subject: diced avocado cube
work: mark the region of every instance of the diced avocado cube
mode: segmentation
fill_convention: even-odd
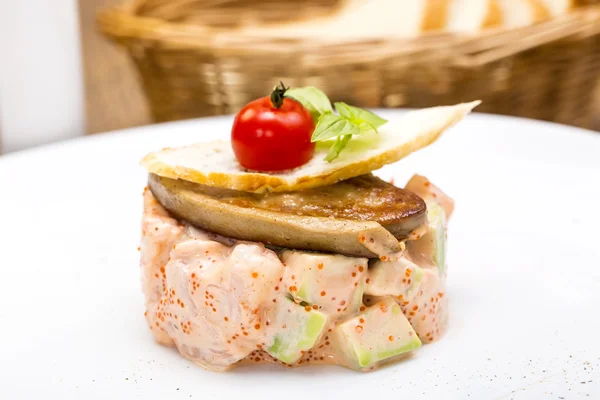
[[[364,258],[348,257],[342,255],[313,253],[304,251],[286,250],[280,256],[286,267],[284,282],[285,290],[290,292],[294,297],[319,306],[322,311],[336,318],[353,315],[357,312],[362,304],[362,299],[368,267],[368,260]]]
[[[373,296],[394,296],[403,301],[409,301],[415,296],[424,275],[424,270],[406,258],[402,257],[397,260],[383,262],[379,260],[375,261],[369,269],[367,282],[365,288],[365,294]]]
[[[408,241],[407,245],[409,252],[417,257],[423,257],[437,267],[442,277],[446,274],[446,217],[443,208],[435,202],[427,202],[428,214],[428,222],[427,231],[420,239],[413,241]]]
[[[304,352],[312,348],[320,337],[323,331],[327,321],[327,316],[321,312],[308,306],[304,307],[286,299],[282,299],[271,324],[274,333],[271,344],[267,347],[267,352],[272,356],[285,363],[290,364],[296,363],[302,356]]]
[[[336,344],[349,361],[360,369],[370,367],[379,362],[416,349],[421,346],[421,342],[410,324],[402,312],[400,307],[393,298],[387,297],[354,317],[338,325],[334,328]]]
[[[441,276],[445,275],[446,269],[446,259],[445,255],[446,251],[446,219],[444,211],[442,207],[436,203],[432,203],[429,207],[428,215],[429,229],[428,235],[431,235],[431,239],[433,242],[433,259],[436,266],[437,266]]]

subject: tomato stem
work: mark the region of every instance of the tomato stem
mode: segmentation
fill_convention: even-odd
[[[289,89],[284,86],[283,82],[280,81],[280,83],[281,87],[276,86],[271,94],[270,98],[273,105],[277,109],[281,107],[283,103],[285,92]]]

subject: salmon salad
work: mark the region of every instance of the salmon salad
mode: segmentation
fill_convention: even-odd
[[[328,159],[332,148],[313,146],[310,159],[275,170],[272,163],[263,170],[256,164],[246,168],[233,143],[230,151],[222,151],[222,143],[163,150],[149,155],[142,163],[150,173],[143,197],[141,253],[141,280],[145,303],[145,319],[157,343],[176,348],[182,356],[211,371],[225,371],[241,364],[273,363],[288,367],[311,364],[333,364],[364,372],[411,355],[417,348],[441,338],[448,327],[448,297],[446,291],[447,225],[454,208],[454,201],[422,175],[416,175],[401,189],[370,174],[382,157],[390,157],[389,164],[406,145],[386,136],[398,135],[398,127],[412,144],[437,129],[438,134],[471,110],[460,106],[421,110],[395,124],[366,115],[365,120],[352,122],[376,131],[366,149],[342,149],[332,161],[312,162],[323,153]],[[283,97],[305,117],[309,144],[323,116],[315,116],[297,92],[294,97]],[[282,108],[276,108],[277,96],[271,95],[266,106],[276,116]],[[319,172],[328,168],[335,168],[333,182]],[[235,136],[239,114],[232,129],[232,142]]]

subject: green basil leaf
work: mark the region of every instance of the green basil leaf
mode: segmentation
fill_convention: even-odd
[[[322,114],[321,114],[316,123],[315,129],[311,137],[311,142],[314,142],[324,140],[319,137],[324,133],[328,131],[333,125],[341,119],[338,115],[334,115],[332,111],[328,111]]]
[[[340,115],[335,114],[331,103],[326,94],[314,87],[292,88],[285,92],[285,97],[291,98],[301,103],[311,114],[316,123],[315,129],[311,138],[311,142],[321,142],[336,138],[325,159],[329,162],[335,160],[346,146],[353,136],[371,132],[377,132],[377,128],[386,123],[386,120],[369,111],[340,102],[335,103],[335,108]]]
[[[360,134],[360,128],[350,120],[334,114],[330,110],[320,116],[311,139],[312,142],[321,141],[346,135]]]
[[[353,135],[344,135],[346,136],[342,136],[338,137],[335,143],[330,149],[325,159],[325,161],[330,162],[338,158],[338,157],[341,152],[346,146],[350,140],[352,136]]]
[[[358,128],[359,127],[361,133],[376,132],[377,132],[377,129],[371,123],[364,121],[363,121],[358,124]]]
[[[350,120],[355,120],[355,117],[350,106],[349,106],[345,103],[341,102],[337,102],[336,101],[335,106],[336,111],[340,114],[340,116],[344,117]]]
[[[326,94],[317,88],[310,86],[312,87],[292,88],[285,92],[285,97],[289,97],[301,103],[311,114],[316,122],[319,116],[328,111],[333,111],[333,109],[330,101]]]
[[[345,117],[360,125],[365,122],[371,125],[375,131],[382,125],[388,122],[388,121],[367,110],[360,108],[348,105],[342,102],[336,102],[335,107],[341,116]]]

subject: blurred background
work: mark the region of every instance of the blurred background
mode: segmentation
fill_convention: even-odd
[[[0,152],[7,152],[67,138],[166,121],[233,113],[252,99],[266,95],[279,79],[292,86],[318,85],[334,100],[365,107],[422,107],[483,99],[478,111],[526,117],[600,130],[600,0],[136,0],[24,0],[0,3],[0,55]]]

